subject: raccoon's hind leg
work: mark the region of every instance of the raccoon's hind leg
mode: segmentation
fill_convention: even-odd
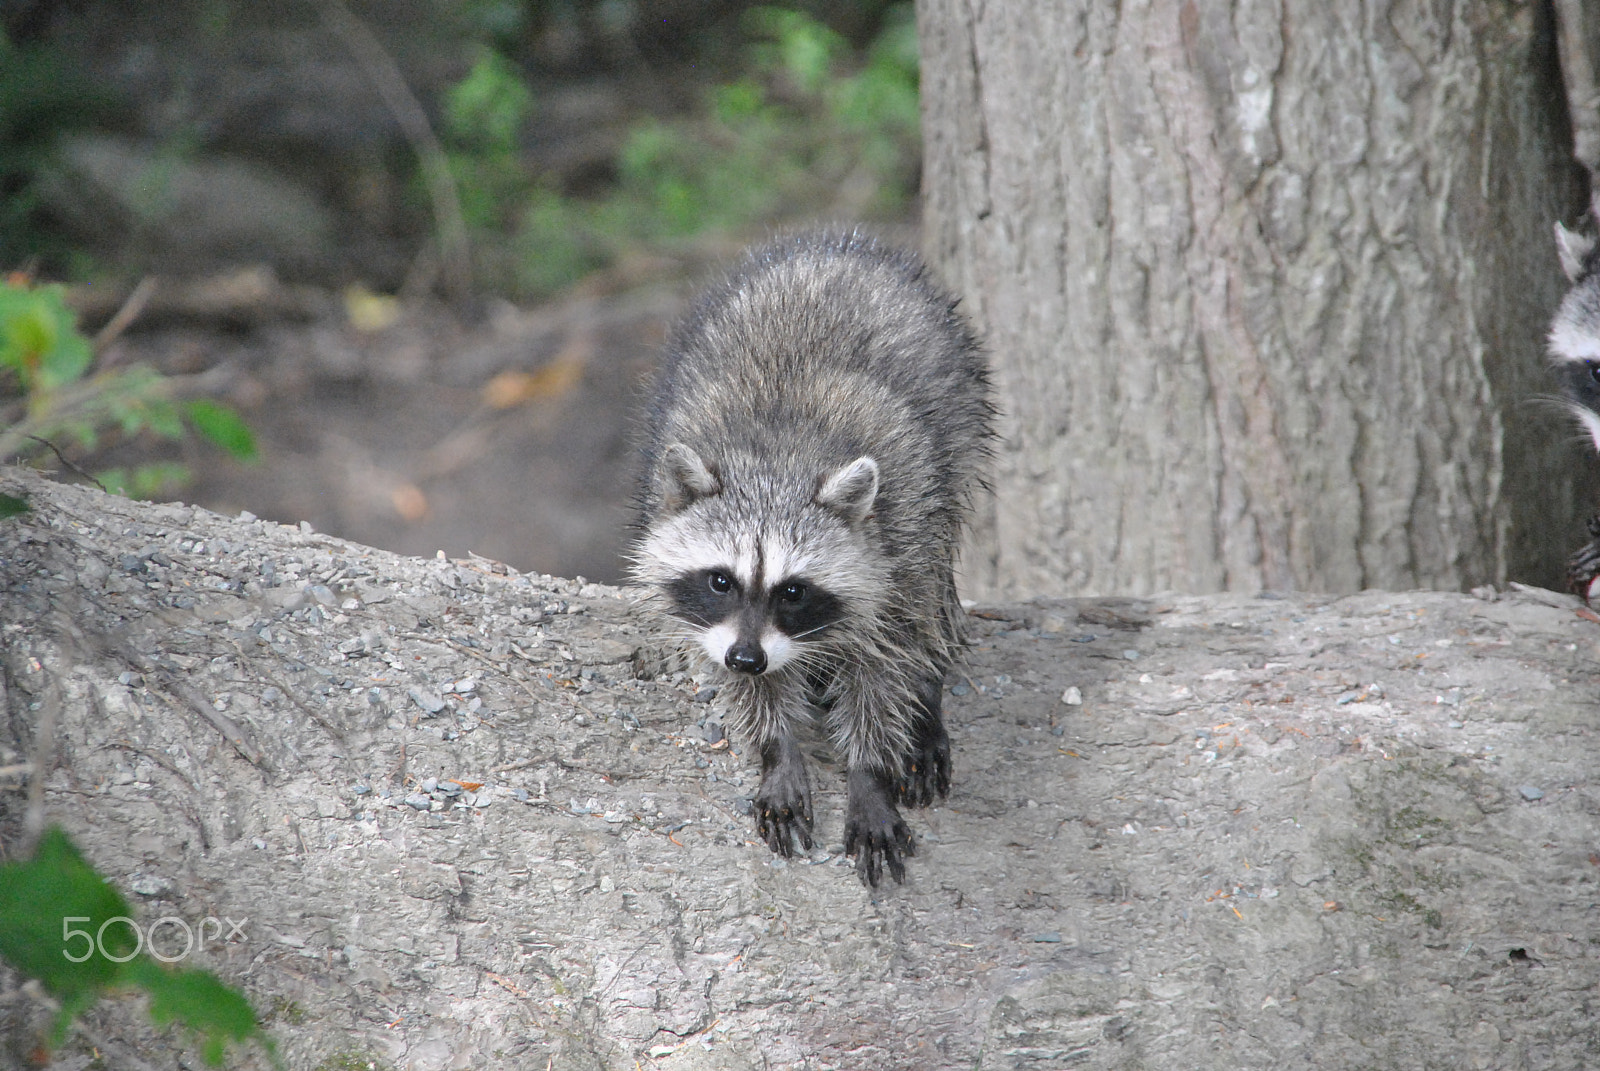
[[[951,561],[946,561],[937,573],[937,586],[941,593],[942,608],[934,637],[925,637],[918,646],[925,659],[925,668],[914,684],[916,704],[909,728],[909,746],[896,787],[901,803],[924,807],[948,795],[951,783],[951,760],[950,741],[943,722],[942,705],[944,678],[949,668],[951,655],[963,646],[963,623],[965,615],[957,595]]]
[[[951,782],[951,766],[950,743],[942,718],[943,672],[923,680],[917,688],[917,710],[911,730],[911,744],[903,766],[903,775],[895,782],[900,802],[909,806],[925,807],[948,794]]]
[[[774,852],[786,858],[792,856],[800,848],[809,851],[813,846],[811,831],[813,816],[809,776],[801,749],[793,736],[785,732],[761,743],[762,781],[753,803],[758,833]]]
[[[898,883],[904,881],[903,857],[914,855],[914,840],[895,803],[914,733],[912,729],[913,715],[903,689],[883,687],[884,680],[894,675],[882,666],[859,660],[840,667],[830,698],[829,721],[838,749],[847,760],[847,799],[844,843],[846,854],[855,858],[856,873],[866,885],[876,886],[886,868]]]

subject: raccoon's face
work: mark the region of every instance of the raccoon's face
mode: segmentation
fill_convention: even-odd
[[[1570,410],[1581,422],[1600,451],[1600,277],[1591,276],[1580,283],[1564,300],[1553,322],[1549,339],[1550,351]]]
[[[761,499],[724,492],[721,476],[688,447],[676,445],[664,452],[662,505],[669,514],[652,525],[635,553],[635,575],[661,592],[667,612],[690,627],[709,659],[733,672],[751,675],[774,672],[801,657],[809,644],[823,643],[851,613],[870,612],[883,583],[859,534],[877,491],[877,464],[863,457],[820,480],[814,495],[777,513],[770,502],[765,510],[754,504]]]
[[[1549,335],[1549,349],[1571,411],[1580,421],[1600,451],[1600,254],[1593,239],[1569,231],[1558,223],[1556,227],[1556,237],[1563,268],[1574,285],[1563,300],[1553,320]]]
[[[1585,428],[1596,448],[1600,452],[1600,353],[1594,358],[1577,361],[1563,361],[1558,370],[1568,402],[1568,407]]]
[[[844,601],[802,573],[781,572],[774,580],[765,576],[760,554],[755,562],[686,571],[664,587],[670,613],[698,629],[699,642],[709,657],[734,672],[754,675],[777,670],[792,661],[805,642],[818,639],[845,616]]]

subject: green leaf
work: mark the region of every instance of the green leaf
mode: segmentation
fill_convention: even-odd
[[[757,52],[758,62],[783,70],[804,92],[813,94],[820,91],[829,77],[836,59],[846,48],[842,37],[804,12],[772,7],[751,8],[747,18],[755,33],[773,40],[773,44]]]
[[[127,474],[125,493],[130,497],[148,500],[154,500],[175,492],[189,482],[191,474],[187,466],[181,463],[169,462],[153,462],[137,466]]]
[[[91,1003],[99,990],[115,983],[122,971],[120,960],[136,953],[138,940],[129,921],[130,908],[120,894],[96,873],[57,826],[46,829],[31,860],[0,865],[0,956],[22,973],[37,980],[66,1005],[78,1007]]]
[[[221,1065],[227,1041],[244,1041],[260,1032],[256,1016],[247,1000],[236,990],[224,984],[209,972],[196,969],[172,970],[161,967],[147,956],[128,966],[127,979],[150,994],[150,1017],[159,1026],[175,1021],[199,1035],[206,1064],[213,1066]]]
[[[64,304],[64,288],[58,285],[34,287],[8,282],[0,284],[0,365],[16,369],[28,390],[49,390],[58,388],[81,377],[92,359],[92,351],[88,341],[77,331],[75,314]]]
[[[136,499],[153,500],[170,495],[190,482],[192,474],[185,464],[173,462],[151,462],[130,468],[116,467],[94,473],[94,478],[108,493]]]
[[[445,91],[445,118],[449,133],[457,140],[475,145],[486,151],[510,154],[516,150],[518,135],[532,109],[532,94],[515,66],[497,52],[485,50],[462,81]]]
[[[168,970],[142,951],[143,938],[123,897],[89,865],[58,826],[46,829],[31,860],[0,865],[0,955],[14,968],[41,983],[61,1003],[49,1044],[60,1044],[71,1021],[110,987],[137,986],[150,994],[150,1015],[158,1026],[176,1021],[199,1035],[204,1058],[211,1066],[221,1065],[227,1042],[259,1037],[269,1054],[276,1054],[270,1038],[261,1033],[255,1014],[244,997],[204,970]]]
[[[94,474],[94,479],[111,494],[126,497],[132,497],[130,490],[132,478],[127,468],[118,467],[100,471]]]
[[[22,514],[28,511],[30,507],[25,496],[16,496],[0,493],[0,519],[4,519]]]
[[[716,88],[713,95],[713,108],[717,121],[731,125],[755,116],[765,103],[765,95],[761,86],[748,78]]]
[[[160,398],[137,399],[133,404],[133,410],[137,415],[132,429],[128,428],[129,420],[127,416],[123,418],[125,430],[132,431],[141,426],[161,438],[174,440],[182,438],[184,430],[180,409],[168,400]]]
[[[254,435],[243,419],[232,408],[204,399],[197,399],[185,403],[184,408],[189,421],[202,436],[222,448],[236,459],[245,462],[254,462],[258,456]]]

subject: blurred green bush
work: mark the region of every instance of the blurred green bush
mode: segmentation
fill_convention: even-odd
[[[444,137],[473,241],[479,284],[516,297],[539,298],[634,248],[667,245],[710,232],[740,232],[758,225],[809,217],[880,220],[903,216],[916,191],[920,156],[916,37],[910,3],[889,7],[878,32],[864,49],[852,49],[844,37],[803,11],[774,7],[751,8],[741,20],[746,39],[739,76],[708,89],[694,112],[674,118],[643,117],[633,124],[616,155],[614,182],[594,197],[565,194],[521,165],[518,135],[538,102],[515,65],[487,44],[467,76],[448,90],[444,104]]]

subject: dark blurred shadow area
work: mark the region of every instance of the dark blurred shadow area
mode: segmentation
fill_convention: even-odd
[[[0,263],[11,287],[60,282],[94,353],[83,378],[148,365],[181,391],[232,406],[254,431],[260,459],[244,465],[189,434],[161,439],[110,415],[85,436],[66,428],[21,452],[22,461],[74,468],[130,492],[293,522],[406,553],[484,554],[522,569],[610,580],[620,576],[630,482],[628,416],[668,326],[693,286],[752,237],[809,220],[862,220],[892,231],[913,226],[919,163],[914,32],[909,3],[827,1],[781,6],[695,0],[409,0],[129,3],[82,0],[10,0],[0,7]],[[0,430],[38,404],[38,384],[0,365]]]

